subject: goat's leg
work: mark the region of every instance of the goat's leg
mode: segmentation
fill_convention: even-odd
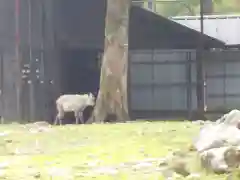
[[[58,114],[56,116],[55,120],[54,125],[57,125],[58,122],[60,126],[61,124],[62,126],[62,120],[64,117],[64,113],[58,112]]]
[[[0,116],[1,124],[4,124],[4,120],[3,116]]]
[[[56,116],[56,118],[54,124],[55,125],[57,125],[59,122],[59,125],[62,125],[62,117]]]
[[[57,114],[54,121],[54,125],[58,125],[57,124],[59,121],[58,115]]]
[[[56,103],[57,114],[55,120],[54,125],[57,125],[58,122],[60,126],[61,124],[62,126],[62,121],[64,117],[65,113],[63,107],[61,105],[57,104]]]
[[[79,124],[79,112],[75,111],[77,112],[74,112],[75,118],[75,124]]]
[[[55,118],[54,125],[58,125],[56,124],[60,123],[60,116],[61,116],[59,112],[58,112]]]
[[[81,124],[85,124],[84,123],[83,111],[80,111],[79,114],[79,119],[81,123]]]
[[[81,111],[77,111],[79,112],[75,112],[76,125],[77,123],[78,125],[80,121],[82,125],[83,123],[84,125],[83,112]]]
[[[60,118],[59,121],[59,125],[62,125],[62,118]]]

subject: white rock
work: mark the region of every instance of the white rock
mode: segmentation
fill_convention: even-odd
[[[197,138],[195,139],[193,143],[198,152],[202,152],[209,149],[214,148],[222,147],[228,145],[240,145],[240,130],[235,127],[236,126],[231,126],[223,124],[218,124],[214,125],[213,124],[205,126],[201,129],[199,134]]]

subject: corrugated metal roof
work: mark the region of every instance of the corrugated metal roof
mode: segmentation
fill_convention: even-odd
[[[204,16],[204,33],[210,36],[218,39],[226,43],[226,45],[240,45],[240,15],[210,15],[208,16]],[[170,19],[181,24],[193,29],[200,31],[200,16],[178,16],[176,17],[171,17]]]

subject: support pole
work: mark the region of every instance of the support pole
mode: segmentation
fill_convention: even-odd
[[[35,72],[35,67],[34,65],[35,63],[33,59],[32,50],[32,1],[30,0],[28,0],[28,30],[29,50],[29,54],[30,72],[30,79],[29,83],[30,91],[29,97],[30,103],[30,121],[31,121],[35,120],[36,114],[35,109],[36,111],[35,104]]]
[[[197,60],[196,64],[197,74],[197,99],[198,115],[200,119],[204,118],[205,108],[205,85],[203,67],[203,61],[204,45],[204,41],[203,37],[204,33],[204,22],[203,6],[203,2],[204,1],[200,0],[200,29],[199,45],[197,49]]]
[[[20,0],[15,0],[15,47],[16,61],[19,75],[17,78],[17,83],[16,81],[17,86],[16,87],[16,93],[17,103],[16,101],[17,107],[17,115],[20,120],[24,119],[23,118],[23,113],[22,108],[23,104],[21,100],[22,90],[22,82],[21,69],[22,71],[21,63],[21,59],[19,57],[20,39],[20,31],[19,27],[20,15]]]
[[[1,49],[0,54],[0,95],[1,107],[0,116],[1,124],[5,123],[4,122],[5,114],[4,116],[5,112],[5,99],[4,95],[5,97],[4,90],[4,62],[3,49]]]

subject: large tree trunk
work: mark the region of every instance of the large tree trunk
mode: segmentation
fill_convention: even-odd
[[[93,122],[105,122],[111,120],[123,122],[129,119],[128,110],[128,102],[127,83],[128,61],[128,35],[129,13],[130,4],[131,0],[107,0],[106,16],[105,21],[105,44],[104,53],[102,61],[101,74],[100,83],[100,87],[93,115],[90,121]]]

